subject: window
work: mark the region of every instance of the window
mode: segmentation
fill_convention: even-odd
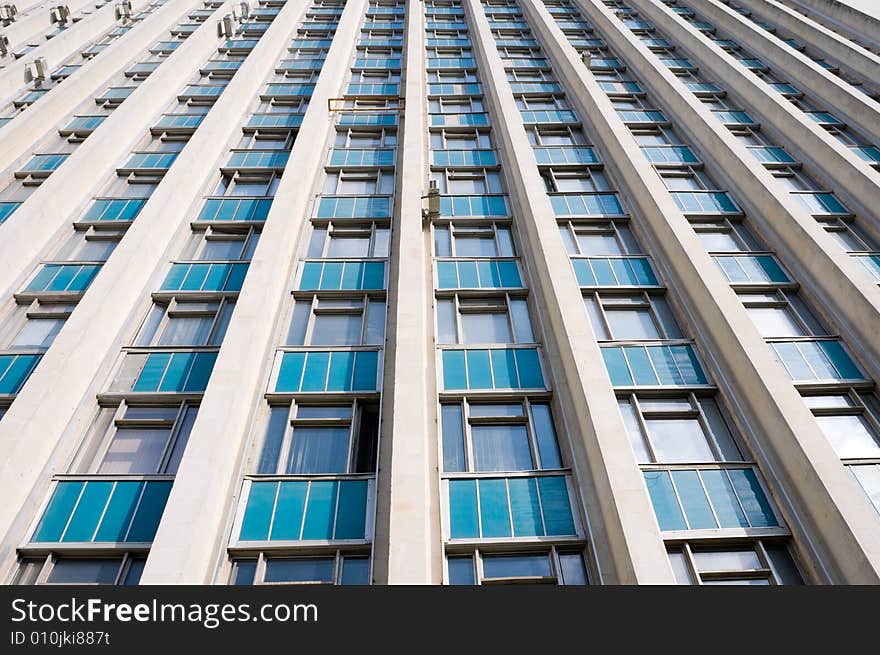
[[[385,301],[364,296],[350,299],[331,299],[315,296],[310,299],[295,300],[290,327],[284,345],[313,345],[332,346],[355,345],[380,345],[384,343],[385,316]]]
[[[551,193],[556,192],[575,193],[610,192],[611,188],[603,172],[598,170],[580,169],[561,169],[547,168],[542,170],[541,174],[545,182],[546,190]]]
[[[355,196],[374,195],[389,195],[393,192],[394,178],[393,171],[384,171],[378,169],[362,171],[345,170],[333,172],[327,172],[322,193],[329,195],[351,195]]]
[[[345,148],[368,148],[395,147],[397,144],[397,135],[396,130],[384,129],[344,128],[337,130],[335,146]]]
[[[599,256],[611,256],[633,254],[641,254],[645,251],[635,237],[627,222],[623,221],[577,223],[569,222],[560,224],[560,233],[567,250],[572,255]]]
[[[737,292],[739,297],[762,336],[769,338],[780,337],[795,337],[828,334],[796,293],[787,293],[780,290],[764,292]]]
[[[686,543],[681,546],[668,549],[669,558],[678,584],[689,585],[804,585],[803,577],[784,543],[757,541],[748,545],[720,548]]]
[[[228,300],[208,301],[190,301],[173,298],[167,302],[155,302],[145,320],[135,341],[136,346],[216,346],[221,344],[234,308],[234,302]]]
[[[120,406],[100,408],[82,448],[75,461],[73,470],[79,473],[91,473],[105,475],[150,475],[155,474],[174,475],[177,470],[198,412],[198,406],[187,403],[162,406],[134,405],[124,401]]]
[[[307,475],[313,474],[375,473],[379,423],[378,406],[356,401],[350,404],[334,406],[295,404],[291,406],[271,406],[256,473]]]
[[[482,471],[514,471],[563,468],[549,403],[525,401],[497,403],[478,403],[469,401],[441,404],[441,415],[443,450],[443,470],[447,472]]]
[[[437,182],[440,193],[445,194],[465,195],[472,194],[503,193],[500,175],[497,171],[482,169],[452,169],[448,168],[441,170],[431,170],[431,179]]]
[[[683,463],[721,461],[742,461],[742,457],[720,408],[713,399],[688,394],[687,396],[668,398],[653,398],[634,395],[618,401],[630,441],[639,463]]]
[[[761,245],[746,226],[740,222],[726,220],[703,222],[692,225],[702,245],[709,253],[718,252],[745,252],[762,250]]]
[[[349,258],[388,257],[390,244],[390,229],[386,227],[380,227],[374,223],[367,227],[354,227],[330,223],[326,225],[314,225],[308,247],[306,256],[310,258]]]
[[[146,555],[135,553],[127,553],[120,557],[78,557],[53,553],[45,557],[23,557],[19,562],[19,567],[11,584],[20,585],[50,585],[69,584],[92,585],[138,585],[146,560]]]
[[[448,555],[446,559],[448,585],[503,584],[549,584],[582,586],[590,584],[582,551],[559,547],[552,547],[550,551],[501,554],[477,552],[466,555]]]
[[[880,458],[880,400],[872,393],[857,393],[851,389],[840,393],[804,396],[804,400],[815,416],[819,426],[841,459],[869,459]]]
[[[499,297],[477,298],[461,297],[457,295],[450,299],[442,298],[437,300],[438,343],[445,344],[461,343],[466,344],[528,343],[535,342],[526,299],[507,296]]]
[[[254,229],[223,229],[211,226],[205,230],[194,231],[190,242],[179,258],[185,260],[212,261],[247,261],[251,259],[258,244],[261,231]]]
[[[496,224],[489,226],[460,226],[451,224],[446,226],[434,226],[434,238],[435,256],[440,257],[515,257],[516,253],[510,228]]]
[[[452,132],[445,130],[433,131],[430,136],[431,142],[431,149],[436,150],[467,150],[488,149],[493,148],[489,132],[475,130],[471,130],[460,132]]]
[[[275,173],[247,173],[239,171],[235,173],[222,175],[212,195],[217,196],[243,197],[260,196],[274,196],[281,178]]]
[[[318,557],[283,557],[260,553],[258,557],[253,559],[243,558],[234,559],[229,585],[278,584],[326,584],[349,585],[367,585],[371,584],[370,558],[369,554],[345,553],[338,551],[333,555]]]
[[[664,297],[648,293],[632,294],[616,294],[604,292],[584,296],[584,302],[598,340],[643,340],[680,339],[684,337]]]

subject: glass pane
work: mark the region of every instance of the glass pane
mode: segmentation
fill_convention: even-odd
[[[461,406],[457,404],[445,404],[441,406],[443,449],[443,471],[465,471],[465,463],[464,440],[462,424]]]
[[[59,559],[54,564],[47,581],[51,584],[87,584],[91,583],[104,584],[114,584],[121,564],[121,559]]]
[[[657,339],[661,336],[655,325],[648,309],[606,309],[605,314],[610,328],[612,339]]]
[[[130,559],[128,567],[121,584],[127,586],[134,586],[138,585],[144,569],[146,561],[146,557],[134,557]]]
[[[703,585],[746,585],[767,586],[770,584],[769,580],[762,578],[746,578],[744,579],[734,579],[712,580],[704,580]]]
[[[343,585],[370,585],[370,561],[368,557],[345,557],[343,563],[341,579],[340,583]]]
[[[535,339],[531,324],[528,308],[527,301],[523,300],[510,300],[510,310],[515,332],[515,339],[517,343],[533,343]]]
[[[10,348],[43,348],[51,345],[58,333],[65,323],[65,319],[28,319],[25,325],[10,344]]]
[[[45,558],[27,558],[20,561],[19,566],[12,584],[21,585],[31,585],[36,584],[37,579],[41,571]]]
[[[235,562],[231,580],[231,584],[236,585],[252,585],[254,582],[254,578],[256,570],[256,561],[239,560]]]
[[[384,340],[385,314],[385,303],[381,301],[370,301],[368,304],[364,344],[381,345]]]
[[[692,585],[694,582],[684,554],[684,552],[675,550],[677,551],[668,551],[669,560],[672,567],[677,584],[682,585]]]
[[[144,474],[157,473],[160,462],[170,435],[170,429],[164,428],[157,429],[137,428],[118,428],[98,470],[102,474]]]
[[[198,407],[188,407],[181,422],[174,444],[172,451],[165,469],[165,473],[170,474],[176,474],[181,459],[185,450],[191,432],[198,413]]]
[[[332,582],[334,562],[333,558],[311,558],[307,559],[270,559],[266,561],[266,569],[264,581],[268,583],[289,582]]]
[[[562,465],[549,405],[543,404],[534,404],[531,406],[532,412],[532,417],[540,462],[540,468],[544,469],[553,468],[561,468]]]
[[[207,341],[215,317],[195,316],[178,317],[170,317],[165,327],[157,341],[157,345],[176,345],[187,346],[204,345]]]
[[[619,406],[631,445],[639,463],[648,463],[653,461],[647,445],[643,437],[641,428],[638,422],[635,410],[629,401],[619,401]]]
[[[256,473],[277,473],[278,461],[288,423],[289,407],[283,407],[272,407],[264,436],[262,449]]]
[[[769,545],[765,546],[766,552],[780,583],[784,585],[803,585],[804,581],[787,547],[780,544],[778,545]]]
[[[339,406],[319,406],[297,405],[296,412],[296,419],[334,418],[343,419],[352,417],[352,409],[351,405]]]
[[[346,473],[348,468],[348,445],[350,432],[348,428],[312,428],[296,427],[293,431],[292,444],[286,473],[295,474],[334,473]]]
[[[709,550],[693,550],[693,558],[698,571],[733,571],[754,570],[763,568],[757,554],[752,548],[748,550],[731,550],[727,551]]]
[[[469,404],[469,415],[472,417],[517,417],[524,416],[523,408],[521,403],[511,404],[499,404]]]
[[[483,557],[483,577],[487,579],[498,578],[531,577],[548,577],[552,575],[549,557],[545,554],[535,554],[533,555],[487,555]]]
[[[526,427],[518,425],[480,425],[471,427],[474,455],[474,470],[481,471],[502,471],[529,470],[533,468]]]
[[[483,313],[475,314],[465,313],[460,316],[463,335],[463,343],[470,344],[482,344],[511,343],[512,341],[507,313]]]
[[[842,416],[817,416],[816,419],[823,432],[840,458],[867,458],[880,457],[880,447],[871,430],[863,417],[856,415],[844,415]]]
[[[494,237],[456,237],[455,242],[456,256],[461,257],[492,257],[497,256],[496,244]]]
[[[583,558],[580,553],[559,553],[561,581],[563,585],[574,585],[583,586],[588,584]]]
[[[742,459],[741,455],[715,401],[711,399],[699,399],[699,403],[712,434],[720,450],[721,456],[724,461],[738,461]]]
[[[646,420],[647,428],[658,462],[693,462],[714,461],[714,457],[702,428],[697,419],[650,419]]]
[[[758,329],[759,333],[765,337],[786,337],[805,336],[809,334],[798,323],[786,307],[746,307],[747,311]]]
[[[438,343],[445,344],[452,344],[457,343],[457,332],[454,302],[451,300],[438,300],[437,305],[438,339]]]
[[[475,580],[473,558],[469,556],[451,557],[447,558],[449,581],[449,585],[475,585]]]
[[[327,314],[316,315],[311,338],[311,344],[332,346],[337,345],[358,345],[361,341],[361,321],[362,317],[359,313],[355,315],[347,314],[343,315]]]

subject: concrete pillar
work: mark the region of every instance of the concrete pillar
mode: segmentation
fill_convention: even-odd
[[[205,393],[141,579],[141,584],[206,584],[213,581],[218,560],[224,554],[241,480],[241,466],[254,414],[260,408],[278,337],[277,324],[288,299],[298,243],[313,195],[313,185],[325,162],[314,155],[323,152],[334,116],[328,113],[328,99],[338,96],[346,77],[357,33],[366,8],[366,0],[348,0],[278,188]],[[272,24],[288,30],[300,20],[303,5],[309,7],[309,0],[294,5],[289,2]],[[278,56],[260,59],[260,70],[265,71]]]
[[[880,73],[880,58],[877,54],[861,48],[822,25],[810,20],[776,0],[738,0],[739,6],[750,11],[759,18],[786,30],[806,45],[811,45],[829,57],[835,62],[870,81],[876,82]]]
[[[115,5],[111,2],[96,11],[90,16],[74,24],[62,33],[27,53],[21,58],[6,64],[0,71],[0,105],[4,105],[24,89],[24,70],[27,64],[39,57],[45,57],[50,68],[55,68],[73,54],[95,40],[96,35],[107,31],[116,23],[115,12]],[[188,3],[177,3],[172,1],[157,10],[142,22],[155,24],[162,21],[150,21],[157,15],[167,16],[183,9]],[[107,52],[102,52],[90,61],[83,61],[83,68],[91,70],[96,61],[100,58],[113,61],[114,56],[107,57]],[[133,0],[133,13],[142,10],[149,4],[150,0]],[[5,138],[14,130],[10,128],[0,132]],[[43,17],[48,25],[48,7]],[[96,66],[93,75],[100,75]],[[13,121],[3,127],[12,126]],[[137,25],[132,32],[142,26]],[[169,11],[169,6],[176,8]],[[64,84],[70,83],[70,78]]]
[[[505,163],[504,174],[511,200],[517,209],[516,228],[521,235],[522,254],[530,275],[530,286],[538,300],[542,321],[545,357],[553,372],[554,390],[559,399],[571,445],[574,478],[588,515],[601,581],[608,584],[672,584],[674,579],[650,501],[632,449],[596,339],[584,308],[582,296],[561,239],[551,205],[480,0],[462,1],[469,19],[475,56],[479,62],[486,103],[492,112],[493,132]]]
[[[880,142],[880,102],[866,95],[839,77],[824,69],[804,54],[799,52],[717,0],[688,0],[691,8],[722,31],[741,43],[774,70],[782,74],[809,97],[815,98],[826,104],[834,114],[849,125],[859,130],[875,143]],[[866,52],[866,58],[870,56],[877,60],[867,81],[877,82],[880,69],[876,64],[880,59]],[[667,7],[655,5],[658,13],[673,14],[678,22],[685,22]],[[759,78],[750,71],[744,72],[757,82]],[[780,96],[777,92],[770,90],[770,94]],[[806,122],[813,122],[808,119],[802,119]],[[701,37],[707,41],[709,37]]]
[[[47,4],[42,7],[35,8],[24,16],[21,10],[17,15],[15,21],[3,29],[3,33],[9,40],[10,51],[16,50],[32,38],[42,40],[46,39],[44,35],[55,29],[49,18],[50,7],[57,5]],[[71,12],[71,17],[77,17],[83,20],[88,20],[96,11],[91,0],[70,0],[67,5]],[[88,5],[93,5],[90,11]]]
[[[264,83],[267,74],[286,48],[293,28],[305,11],[307,0],[288,1],[210,111],[114,251],[0,423],[0,452],[5,453],[0,468],[0,488],[6,501],[0,507],[0,577],[14,562],[15,550],[45,493],[50,476],[64,469],[94,415],[96,394],[106,386],[106,379],[123,343],[128,343],[139,322],[146,298],[160,284],[169,260],[191,232],[188,222],[220,158],[225,155],[251,110],[251,102]],[[244,362],[233,354],[226,357],[226,383],[239,390],[238,369],[229,380],[228,361],[233,358],[233,368]],[[219,435],[241,435],[222,425],[209,430],[211,442],[219,447]],[[167,101],[178,88],[161,85],[154,91]],[[250,334],[263,323],[245,320],[236,324]],[[244,410],[252,405],[240,405],[235,395],[225,401]],[[109,120],[117,120],[121,107]],[[100,150],[91,156],[102,158]]]
[[[536,27],[574,92],[572,96],[593,121],[598,144],[622,176],[630,193],[629,201],[639,208],[651,242],[660,250],[671,289],[679,291],[684,312],[706,346],[702,352],[740,422],[741,432],[769,478],[780,481],[774,492],[816,582],[869,583],[880,580],[880,520],[837,457],[787,375],[777,363],[739,301],[646,159],[632,156],[640,148],[591,74],[585,70],[576,51],[568,44],[539,0],[523,0]],[[645,64],[654,58],[599,0],[574,0],[597,31],[644,83],[652,75],[661,74]],[[671,104],[679,129],[695,125],[699,115],[682,115],[688,102],[683,98]]]
[[[58,236],[70,230],[70,223],[83,211],[114,169],[138,143],[157,115],[172,101],[176,94],[197,72],[195,66],[210,57],[218,45],[214,20],[209,20],[184,41],[180,47],[125,100],[3,224],[4,237],[0,242],[0,298],[4,298],[19,290],[32,274],[35,263]],[[99,93],[108,78],[118,71],[120,60],[128,63],[127,48],[146,48],[173,25],[179,14],[192,0],[172,0],[172,10],[143,34],[132,35],[132,41],[120,40],[104,51],[111,57],[95,64],[101,67],[93,73],[100,83],[96,84],[91,71],[68,79],[58,88],[59,96],[43,99],[10,124],[13,128],[0,155],[0,169],[5,169],[31,152],[34,131],[57,127],[82,102]],[[230,10],[231,0],[217,11]],[[102,69],[107,73],[102,82],[98,74]]]
[[[811,19],[836,31],[848,38],[857,40],[875,52],[880,51],[880,15],[876,12],[870,14],[845,2],[837,0],[781,0],[787,5],[805,14]]]
[[[383,387],[383,415],[377,488],[377,517],[374,545],[374,581],[387,584],[441,584],[443,555],[440,517],[436,369],[432,292],[433,286],[430,231],[421,219],[422,197],[427,187],[427,133],[423,6],[417,2],[407,7],[404,76],[405,109],[402,113],[401,147],[397,167],[397,191],[392,233],[387,331],[387,353]]]
[[[856,350],[868,372],[875,378],[880,377],[880,342],[876,339],[875,326],[880,318],[880,288],[862,267],[845,253],[843,249],[752,155],[650,50],[603,5],[592,1],[575,0],[592,19],[601,10],[602,21],[609,17],[608,32],[610,40],[625,57],[630,68],[677,121],[680,128],[698,149],[707,168],[726,189],[739,190],[738,201],[804,287],[819,300],[819,307],[833,313],[826,318]],[[695,44],[694,28],[651,10],[643,14],[673,39],[699,50],[695,63],[709,67],[725,53],[718,47],[701,39]],[[838,177],[840,170],[829,164],[836,151],[846,149],[827,134],[814,135],[834,141],[825,148],[811,142],[812,135],[804,122],[776,121],[780,130],[796,124],[796,134],[784,145],[799,144],[792,154],[810,150],[817,159],[823,157],[830,173]],[[865,206],[880,207],[880,188],[875,181],[878,174],[860,161],[849,169],[865,175],[847,188],[852,192],[864,189]],[[772,92],[746,108],[760,117],[776,106],[781,110],[790,110],[789,103]],[[748,79],[736,79],[737,69],[728,65],[729,75],[717,74],[723,83],[744,95],[757,96]],[[650,2],[630,0],[630,4],[641,12]],[[846,166],[852,156],[845,152],[846,156],[834,160],[839,167]],[[859,213],[860,204],[852,208]],[[853,192],[846,200],[856,198]]]

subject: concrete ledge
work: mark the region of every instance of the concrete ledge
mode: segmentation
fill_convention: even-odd
[[[880,49],[880,19],[876,14],[870,15],[848,4],[835,0],[783,0],[784,3],[808,15],[817,22],[824,22],[849,38],[857,39],[875,51]]]

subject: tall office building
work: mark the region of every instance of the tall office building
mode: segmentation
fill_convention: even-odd
[[[215,0],[20,1],[0,10],[0,582],[27,584],[265,584],[291,582],[346,584],[880,584],[880,22],[832,0]]]

